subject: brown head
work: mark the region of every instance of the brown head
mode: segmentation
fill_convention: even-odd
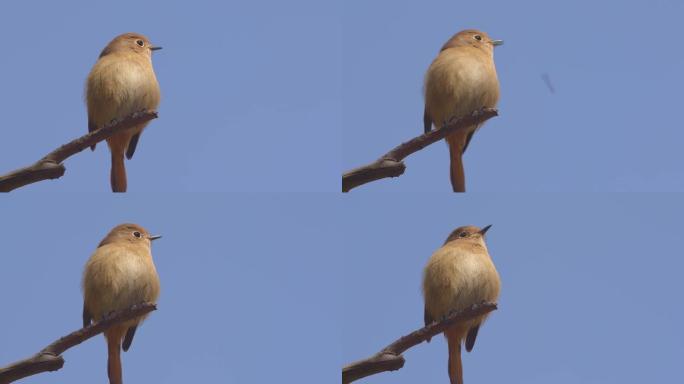
[[[151,44],[148,38],[143,35],[135,33],[125,33],[115,38],[104,48],[99,57],[101,58],[112,53],[127,52],[131,53],[132,52],[144,55],[151,58],[152,51],[163,48]]]
[[[494,47],[503,44],[503,40],[492,40],[485,32],[469,29],[457,33],[449,40],[445,43],[441,50],[442,51],[451,48],[470,46],[480,49],[493,54]]]
[[[122,224],[113,228],[100,243],[97,247],[116,242],[128,242],[132,244],[142,244],[150,247],[151,242],[161,237],[162,236],[156,235],[157,236],[150,235],[148,231],[140,226],[135,224]]]
[[[484,242],[484,237],[487,231],[490,229],[491,225],[488,225],[481,229],[475,226],[463,226],[456,229],[449,235],[444,244],[446,244],[452,241],[457,241],[461,242],[466,241],[480,241]]]

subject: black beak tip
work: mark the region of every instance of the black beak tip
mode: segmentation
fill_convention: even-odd
[[[488,230],[490,229],[492,225],[491,224],[484,227],[480,230],[480,234],[482,235],[485,235]]]

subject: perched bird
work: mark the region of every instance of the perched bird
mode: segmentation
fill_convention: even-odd
[[[427,71],[425,79],[425,88],[424,131],[429,132],[433,124],[439,129],[452,118],[458,118],[485,107],[495,107],[499,98],[499,85],[493,58],[493,51],[495,46],[503,44],[502,40],[492,40],[486,33],[475,30],[464,30],[453,36],[442,48],[440,52]],[[465,180],[462,157],[473,135],[480,126],[471,126],[466,129],[455,132],[446,138],[450,153],[450,175],[453,192],[465,192]]]
[[[88,114],[88,130],[93,131],[116,119],[121,119],[133,113],[143,110],[156,110],[160,100],[160,90],[152,64],[152,51],[162,48],[153,46],[145,36],[135,33],[125,33],[113,39],[103,50],[87,78],[86,87],[86,99]],[[107,141],[111,154],[111,186],[113,192],[125,192],[127,188],[126,173],[124,163],[124,154],[129,160],[133,156],[142,131],[148,122],[110,136]],[[96,149],[94,144],[91,149]]]
[[[97,322],[112,312],[122,310],[143,302],[156,302],[161,287],[151,253],[151,242],[162,236],[152,236],[143,228],[134,224],[121,224],[112,229],[101,242],[86,264],[83,275],[82,286],[84,296],[83,315],[83,327],[88,325],[92,322]],[[129,349],[137,327],[147,316],[147,315],[113,326],[104,332],[108,347],[108,375],[110,384],[122,384],[122,375],[120,353],[121,347],[125,352]]]
[[[487,226],[481,229],[473,226],[465,226],[456,229],[448,237],[444,245],[433,254],[424,269],[423,290],[425,304],[424,317],[425,325],[440,320],[454,311],[462,310],[483,302],[496,302],[500,289],[500,281],[498,273],[489,255],[484,239],[485,234],[491,226]],[[447,340],[449,353],[448,370],[451,384],[463,384],[463,373],[461,359],[461,344],[464,339],[467,352],[472,350],[480,327],[487,315],[484,315],[464,323],[456,324],[448,329],[444,333]]]

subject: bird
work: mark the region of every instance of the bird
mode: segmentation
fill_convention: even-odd
[[[160,290],[160,281],[151,254],[151,242],[161,237],[150,235],[148,231],[136,224],[122,224],[113,228],[100,243],[85,265],[82,281],[82,287],[84,299],[83,308],[83,326],[98,322],[114,311],[119,311],[144,302],[155,303],[158,298]],[[108,349],[108,376],[110,384],[122,384],[122,371],[120,353],[121,349],[127,351],[130,347],[137,328],[148,315],[145,315],[111,327],[104,332]]]
[[[151,44],[148,38],[139,33],[125,33],[114,38],[102,51],[86,80],[85,98],[86,98],[89,132],[95,131],[113,120],[119,120],[141,110],[156,110],[160,101],[160,88],[152,64],[152,52],[162,48]],[[115,134],[106,139],[111,153],[110,183],[113,192],[126,192],[127,184],[124,155],[130,160],[135,152],[142,131],[149,122],[145,122],[127,130]],[[95,150],[95,144],[90,149]]]
[[[426,72],[424,87],[425,100],[424,117],[424,133],[430,132],[434,123],[436,128],[440,128],[454,118],[459,118],[485,107],[496,107],[499,97],[499,84],[493,56],[494,47],[503,44],[503,40],[493,40],[485,32],[469,29],[457,33],[446,42]],[[474,125],[453,133],[446,137],[450,155],[450,178],[453,192],[465,192],[465,178],[462,157],[479,125]]]
[[[474,226],[463,226],[452,231],[441,248],[434,252],[425,267],[423,275],[424,321],[426,326],[447,316],[452,312],[462,310],[483,302],[496,302],[500,291],[500,280],[499,275],[489,255],[485,241],[485,235],[491,224],[481,229]],[[465,342],[465,348],[469,352],[473,349],[478,331],[488,315],[483,315],[463,323],[455,324],[443,332],[447,340],[449,356],[448,363],[448,372],[451,384],[463,384],[463,372],[461,358],[461,344]]]

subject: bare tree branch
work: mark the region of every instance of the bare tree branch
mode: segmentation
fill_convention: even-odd
[[[55,341],[33,356],[29,358],[16,362],[6,367],[0,369],[0,384],[10,383],[28,376],[34,375],[42,372],[59,370],[64,365],[64,359],[60,356],[66,350],[92,337],[105,331],[112,326],[135,318],[150,312],[156,309],[156,305],[151,303],[140,303],[132,306],[124,310],[112,313],[101,321],[80,329]]]
[[[384,178],[391,177],[396,177],[402,175],[406,168],[403,162],[403,159],[431,144],[444,138],[457,130],[472,126],[481,124],[491,118],[498,115],[497,109],[491,108],[483,108],[463,117],[452,119],[443,127],[423,134],[397,146],[374,162],[351,170],[343,174],[342,179],[342,191],[347,192],[354,188],[367,183]]]
[[[425,341],[429,341],[432,337],[443,332],[452,325],[486,314],[497,309],[496,303],[487,303],[485,302],[461,311],[455,311],[439,322],[434,322],[409,334],[398,339],[371,357],[349,364],[342,369],[342,383],[347,384],[362,378],[382,372],[397,370],[403,367],[405,361],[402,355],[408,349]]]
[[[117,133],[133,127],[158,117],[157,111],[140,111],[126,117],[119,121],[113,121],[99,129],[91,132],[66,144],[61,146],[30,166],[13,171],[6,175],[0,177],[0,192],[8,192],[20,187],[43,180],[60,178],[65,172],[65,168],[62,162],[71,156]]]

